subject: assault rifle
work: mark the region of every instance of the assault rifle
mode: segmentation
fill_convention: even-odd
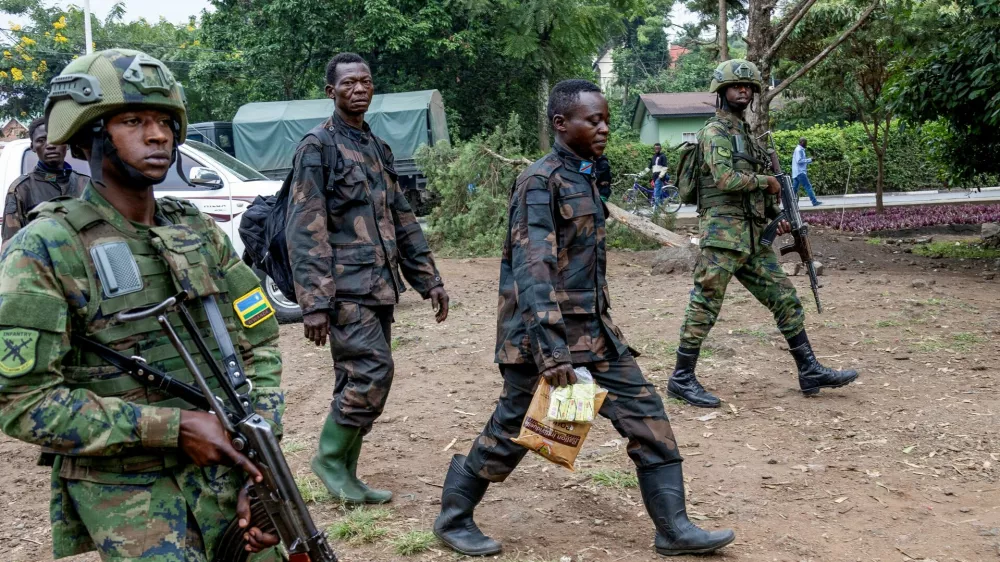
[[[230,437],[233,447],[248,457],[263,474],[262,482],[253,484],[251,495],[251,517],[255,526],[268,533],[276,532],[288,553],[288,562],[337,562],[337,558],[329,545],[325,534],[317,529],[301,496],[275,436],[267,422],[254,411],[247,396],[239,394],[230,377],[226,375],[214,358],[185,304],[186,292],[143,310],[120,312],[116,318],[124,323],[155,317],[195,380],[197,386],[176,379],[152,367],[140,357],[129,357],[91,340],[74,335],[74,345],[95,353],[148,387],[161,390],[186,401],[196,407],[214,413]],[[220,539],[213,562],[245,562],[251,554],[245,550],[244,532],[235,517]],[[227,399],[227,405],[214,393],[168,318],[168,312],[177,312],[184,327]]]
[[[791,227],[792,242],[780,248],[780,256],[792,252],[798,253],[809,275],[811,289],[815,299],[818,313],[822,313],[822,307],[818,291],[820,286],[814,264],[813,256],[808,236],[809,225],[802,220],[798,204],[798,197],[790,176],[782,171],[772,135],[769,131],[771,149],[769,153],[771,168],[780,185],[779,196],[782,210],[779,215],[766,226],[760,240],[763,245],[770,247],[777,235],[779,226],[782,221],[787,221]]]

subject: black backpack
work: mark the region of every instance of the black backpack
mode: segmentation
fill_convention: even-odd
[[[288,202],[290,193],[293,171],[289,171],[278,192],[269,196],[257,196],[242,216],[239,228],[239,234],[245,246],[243,258],[244,262],[268,275],[285,297],[294,302],[296,297],[285,235]],[[325,181],[327,182],[339,156],[333,135],[321,124],[305,135],[313,135],[321,140],[324,147]]]

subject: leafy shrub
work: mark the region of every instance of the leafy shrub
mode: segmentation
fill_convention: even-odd
[[[819,225],[850,232],[866,233],[954,224],[980,224],[990,222],[1000,222],[1000,203],[991,205],[939,205],[886,207],[882,214],[877,214],[874,209],[818,212],[810,212],[807,219],[810,224]]]

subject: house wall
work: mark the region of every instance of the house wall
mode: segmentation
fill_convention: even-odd
[[[684,141],[683,133],[697,133],[704,125],[709,116],[704,116],[669,118],[665,117],[657,119],[656,139],[651,142],[646,141],[646,138],[639,134],[643,141],[649,144],[658,142],[667,147],[672,147],[677,145]]]
[[[612,54],[614,50],[610,50],[594,63],[599,74],[599,84],[602,90],[606,92],[608,87],[612,85],[616,78],[616,74],[614,72]]]
[[[639,134],[641,143],[651,145],[657,142],[663,142],[659,138],[659,126],[658,121],[647,113],[646,113],[644,118],[643,118]]]

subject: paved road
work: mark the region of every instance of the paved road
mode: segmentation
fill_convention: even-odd
[[[886,206],[958,203],[956,204],[977,203],[990,203],[1000,201],[1000,187],[983,188],[981,192],[961,190],[943,191],[922,191],[884,194],[883,200]],[[849,208],[873,208],[875,204],[875,194],[850,194],[846,196],[829,196],[819,197],[822,205],[814,208],[807,197],[800,198],[800,210],[804,212],[815,210],[827,210]],[[697,216],[695,206],[684,205],[679,212],[678,218],[693,218]]]

